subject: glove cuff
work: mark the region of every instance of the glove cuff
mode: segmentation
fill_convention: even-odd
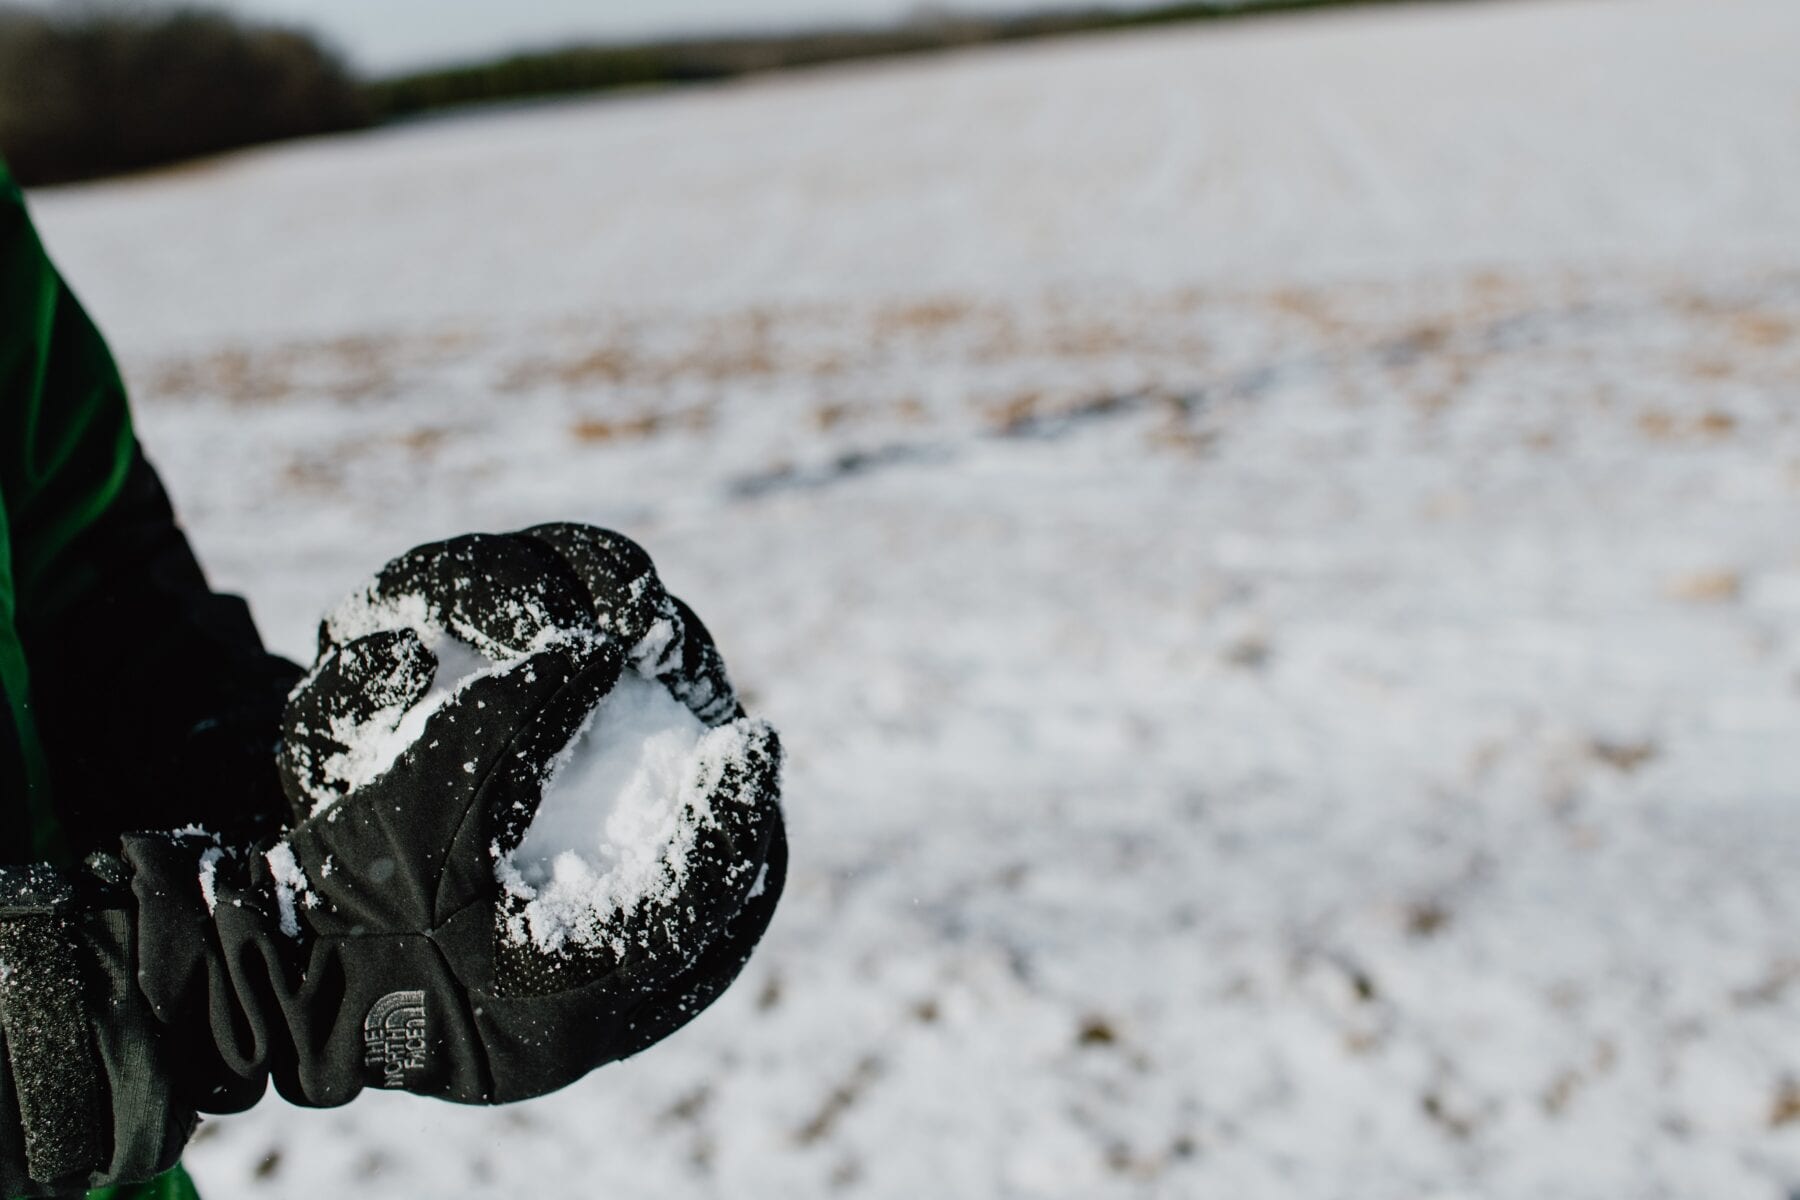
[[[4,1050],[0,1076],[0,1141],[13,1143],[0,1158],[0,1191],[13,1196],[40,1195],[146,1178],[172,1165],[195,1125],[194,1113],[173,1099],[154,1026],[137,988],[128,917],[117,895],[97,876],[68,875],[43,865],[0,869],[0,1039]]]
[[[472,906],[434,930],[393,933],[346,928],[321,931],[313,922],[328,909],[309,904],[319,882],[345,882],[326,869],[315,870],[305,891],[272,872],[271,856],[248,847],[223,848],[198,835],[130,834],[122,842],[135,909],[133,933],[143,966],[135,980],[176,1070],[176,1095],[207,1113],[229,1113],[249,1108],[271,1083],[289,1102],[320,1108],[346,1103],[365,1087],[391,1088],[467,1102],[483,1102],[490,1094],[485,1058],[462,985],[449,970],[441,942],[493,936],[489,910]]]

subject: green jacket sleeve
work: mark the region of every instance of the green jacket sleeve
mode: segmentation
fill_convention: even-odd
[[[28,847],[10,839],[5,858],[59,857],[112,843],[120,831],[199,824],[214,828],[282,810],[271,759],[281,702],[299,669],[265,652],[243,601],[212,593],[134,436],[121,378],[102,339],[49,261],[29,221],[19,190],[0,166],[0,495],[8,554],[0,589],[0,670],[27,782]],[[7,814],[16,824],[20,805],[9,801]]]

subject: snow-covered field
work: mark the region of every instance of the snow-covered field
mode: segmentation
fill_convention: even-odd
[[[303,657],[320,609],[391,553],[439,534],[571,517],[640,537],[716,631],[753,708],[785,731],[794,871],[782,912],[738,987],[673,1040],[547,1100],[486,1112],[382,1095],[324,1114],[269,1103],[206,1126],[189,1162],[211,1196],[1100,1197],[1787,1197],[1800,1190],[1800,13],[1792,0],[1532,0],[1349,13],[1033,45],[708,89],[497,112],[243,155],[192,169],[34,196],[46,238],[122,353],[148,442],[218,583],[247,593],[274,644]]]

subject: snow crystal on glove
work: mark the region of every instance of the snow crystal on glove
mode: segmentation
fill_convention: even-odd
[[[298,917],[298,908],[302,903],[307,907],[317,907],[318,900],[290,845],[286,841],[278,843],[264,854],[274,884],[280,930],[289,938],[298,938],[301,932]]]

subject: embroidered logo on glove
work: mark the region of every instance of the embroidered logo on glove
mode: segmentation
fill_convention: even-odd
[[[407,1072],[422,1072],[426,1066],[427,1050],[425,995],[420,989],[387,993],[372,1005],[363,1023],[366,1067],[381,1074],[381,1087],[399,1089],[407,1086]]]

